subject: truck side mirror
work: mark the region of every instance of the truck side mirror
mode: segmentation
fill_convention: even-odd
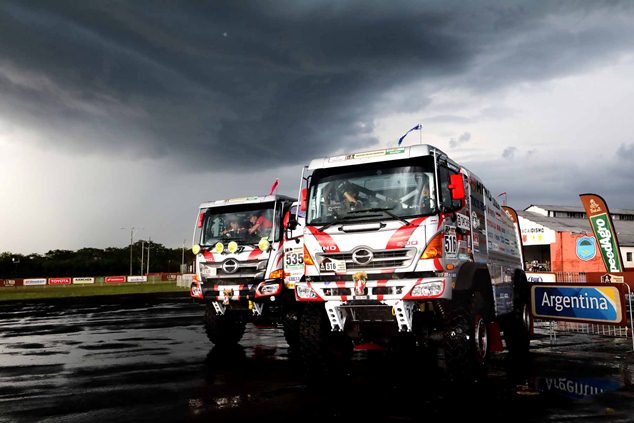
[[[287,224],[286,229],[292,231],[296,229],[298,225],[298,223],[294,215],[291,215]]]
[[[300,211],[305,212],[306,212],[307,208],[307,188],[303,188],[301,192],[301,198],[300,207]]]
[[[451,174],[450,177],[450,182],[448,187],[451,193],[452,200],[465,200],[465,194],[463,178],[462,174]]]

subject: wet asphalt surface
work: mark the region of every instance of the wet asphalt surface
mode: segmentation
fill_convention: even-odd
[[[438,421],[459,418],[506,422],[597,422],[634,422],[634,357],[631,339],[558,334],[555,344],[545,331],[539,331],[532,343],[529,360],[514,364],[505,354],[496,354],[492,360],[489,379],[474,386],[458,386],[444,383],[424,359],[400,360],[380,352],[354,354],[349,371],[319,386],[306,383],[298,357],[288,347],[280,329],[248,327],[240,346],[225,351],[215,348],[206,338],[202,325],[203,307],[182,296],[145,296],[21,303],[0,303],[0,422],[66,422],[129,421],[133,422],[338,421]]]

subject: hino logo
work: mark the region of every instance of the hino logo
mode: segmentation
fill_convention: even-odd
[[[222,268],[224,272],[229,273],[234,273],[238,270],[239,266],[239,263],[234,259],[229,259],[225,261],[224,261],[222,265]]]
[[[373,252],[367,249],[363,248],[359,248],[352,253],[352,260],[357,264],[362,265],[366,265],[372,261],[373,257]]]

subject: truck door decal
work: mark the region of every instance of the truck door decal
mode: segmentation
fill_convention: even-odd
[[[247,260],[251,260],[256,259],[261,253],[262,255],[262,251],[261,249],[256,247],[254,250],[253,249],[249,255]]]
[[[413,232],[418,228],[420,224],[426,220],[430,216],[424,216],[415,219],[410,222],[410,225],[405,225],[400,227],[392,236],[389,240],[387,244],[386,249],[391,249],[404,248],[409,240]]]
[[[316,227],[312,226],[306,226],[315,237],[317,241],[324,251],[333,252],[340,252],[339,248],[332,237],[328,234],[324,232],[320,232]]]
[[[203,250],[203,255],[208,262],[214,262],[215,260],[213,254],[208,250]]]

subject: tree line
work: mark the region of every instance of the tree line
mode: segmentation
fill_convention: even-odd
[[[184,252],[184,264],[191,265],[195,257],[190,249],[184,250],[180,248],[168,248],[159,243],[140,240],[130,246],[120,248],[110,247],[105,249],[89,248],[83,248],[76,251],[66,250],[52,250],[44,254],[31,254],[25,255],[8,252],[0,252],[0,279],[14,278],[106,276],[111,275],[130,275],[130,258],[132,255],[132,275],[144,275],[147,270],[147,257],[149,248],[150,261],[149,268],[150,273],[163,272],[179,272]],[[143,258],[143,270],[141,268]]]

